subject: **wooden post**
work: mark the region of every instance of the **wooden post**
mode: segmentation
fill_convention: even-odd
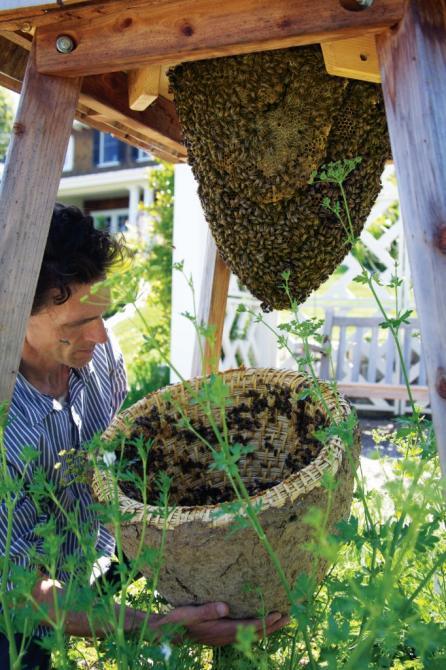
[[[218,371],[228,291],[231,272],[218,253],[213,237],[209,230],[205,256],[205,263],[200,294],[200,299],[197,317],[199,323],[216,326],[212,343],[204,338],[201,343],[197,340],[192,367],[192,377],[209,374]]]
[[[68,79],[38,74],[35,65],[35,55],[33,47],[29,58],[22,90],[22,94],[13,129],[13,137],[8,151],[0,193],[0,402],[10,401],[21,356],[27,321],[29,317],[45,246],[50,222],[80,89],[80,78]]]
[[[379,37],[377,43],[388,124],[395,163],[404,224],[427,370],[433,419],[442,470],[446,476],[446,57],[446,0],[408,0],[404,17],[400,25]]]

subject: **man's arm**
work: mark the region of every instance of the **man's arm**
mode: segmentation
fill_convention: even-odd
[[[237,630],[240,625],[250,625],[254,626],[259,637],[270,634],[286,625],[290,619],[278,613],[273,613],[267,616],[265,620],[259,619],[236,620],[227,618],[229,607],[224,603],[209,603],[199,606],[189,606],[177,608],[165,615],[151,614],[148,619],[148,627],[153,631],[161,631],[162,627],[168,624],[178,624],[186,629],[186,637],[197,642],[212,646],[220,646],[233,643],[236,639]],[[50,619],[54,621],[54,597],[60,598],[63,593],[63,588],[60,582],[52,580],[47,577],[43,577],[37,582],[33,592],[33,597],[40,605],[45,605]],[[82,612],[66,612],[64,627],[66,634],[83,637],[91,637],[93,632],[87,616]],[[147,613],[126,606],[124,625],[125,632],[137,631],[142,627],[147,617]],[[97,637],[104,637],[111,632],[110,625],[106,625],[98,620],[94,624],[94,632]],[[120,605],[115,605],[117,617]],[[48,625],[48,620],[42,620],[42,624]]]

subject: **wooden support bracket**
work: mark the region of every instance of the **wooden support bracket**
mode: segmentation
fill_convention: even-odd
[[[347,10],[337,0],[318,0],[317,7],[307,0],[221,0],[164,0],[140,2],[119,0],[88,5],[73,11],[53,12],[53,25],[42,25],[36,30],[37,46],[37,64],[40,72],[71,76],[93,74],[169,62],[195,60],[316,43],[381,32],[401,19],[405,0],[380,0],[361,12]],[[71,53],[58,53],[55,44],[62,31],[72,38],[76,46]]]
[[[378,83],[381,81],[376,45],[376,40],[375,35],[363,35],[363,36],[332,42],[325,42],[321,44],[323,54],[326,68],[328,73],[332,75],[346,77]]]
[[[214,333],[212,342],[204,338],[196,342],[192,367],[191,377],[210,374],[218,371],[229,284],[231,271],[220,257],[211,233],[208,231],[203,274],[201,285],[200,300],[197,317],[199,324],[214,326]]]
[[[30,314],[51,218],[80,89],[80,80],[51,77],[36,72],[33,50],[28,62],[19,106],[13,128],[13,133],[2,178],[0,198],[0,402],[10,401],[20,360],[25,334],[26,325]]]
[[[126,73],[119,72],[84,78],[76,118],[101,131],[112,133],[121,140],[143,149],[171,162],[184,162],[186,158],[186,150],[182,142],[180,126],[173,102],[161,96],[147,110],[141,111],[130,110],[128,106],[128,81]],[[5,32],[0,35],[0,84],[19,93],[24,75],[31,43],[23,38],[20,44],[10,39],[11,35]]]
[[[397,30],[391,30],[377,39],[385,104],[392,149],[397,175],[401,206],[419,319],[422,342],[427,372],[434,427],[443,475],[446,475],[446,223],[446,0],[408,0],[404,19]]]
[[[129,105],[130,109],[140,111],[144,110],[155,101],[160,94],[161,65],[152,65],[142,68],[129,71],[128,75],[129,95]]]

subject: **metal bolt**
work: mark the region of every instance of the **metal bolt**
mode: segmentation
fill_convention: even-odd
[[[70,36],[66,35],[59,35],[56,40],[56,48],[59,53],[70,53],[74,50],[75,46],[75,42]]]

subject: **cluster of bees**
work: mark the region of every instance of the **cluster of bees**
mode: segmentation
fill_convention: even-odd
[[[288,387],[271,384],[261,390],[247,389],[242,396],[234,397],[225,414],[225,427],[219,423],[216,427],[222,436],[227,430],[230,445],[252,445],[255,449],[243,455],[237,463],[249,495],[254,496],[272,487],[309,464],[318,454],[323,445],[313,436],[315,431],[327,426],[327,420],[321,409],[311,400],[296,399]],[[202,414],[191,419],[189,427],[185,427],[179,413],[168,402],[161,412],[154,404],[146,414],[135,418],[132,429],[124,445],[124,458],[135,473],[143,480],[143,464],[135,447],[135,440],[142,438],[148,446],[147,473],[147,498],[149,503],[155,503],[157,498],[154,482],[159,471],[165,471],[171,478],[170,500],[172,504],[183,506],[213,505],[232,500],[235,494],[224,472],[210,467],[213,462],[212,449],[220,450],[218,439],[207,418]],[[141,489],[133,481],[122,481],[121,487],[128,497],[142,501]]]
[[[355,235],[360,232],[380,189],[380,177],[390,150],[382,96],[379,85],[327,75],[319,45],[184,63],[169,70],[169,77],[188,152],[188,159],[199,185],[199,193],[205,214],[221,256],[246,287],[260,300],[264,310],[289,308],[289,301],[283,289],[282,271],[290,271],[290,287],[294,299],[301,302],[330,275],[349,250],[344,228],[335,216],[322,206],[323,198],[339,199],[339,190],[332,184],[309,184],[311,173],[329,162],[361,156],[363,160],[345,184]]]

